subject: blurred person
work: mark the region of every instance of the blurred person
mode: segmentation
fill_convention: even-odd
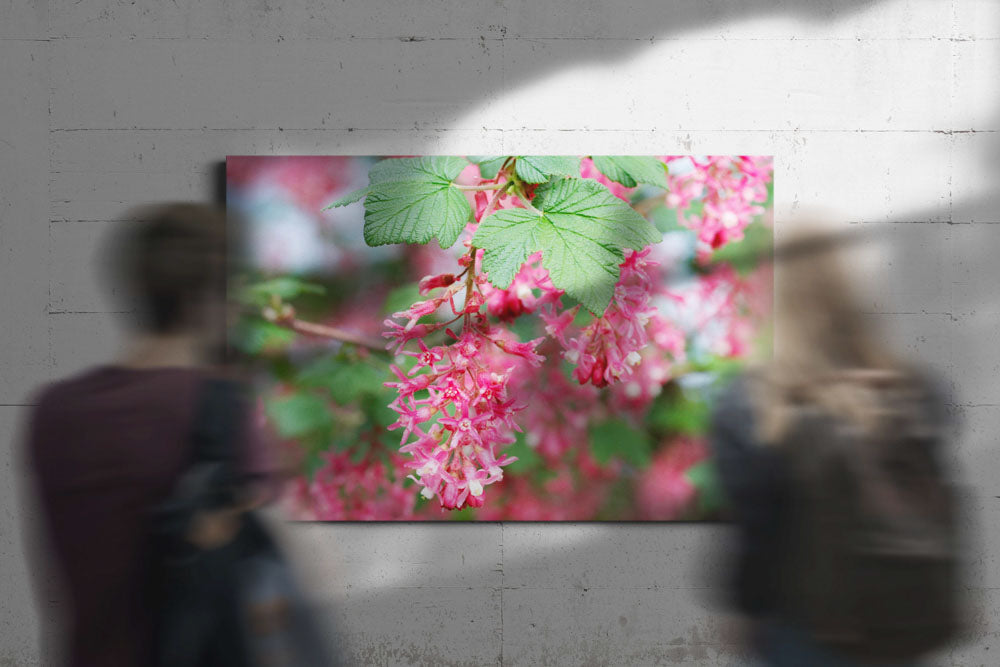
[[[138,323],[119,359],[49,386],[39,394],[29,425],[26,455],[44,520],[42,535],[68,606],[65,633],[65,664],[92,667],[138,665],[263,665],[265,649],[271,664],[327,664],[331,661],[317,649],[315,659],[289,662],[281,633],[302,608],[292,591],[288,570],[263,525],[248,511],[265,498],[253,481],[263,479],[260,456],[245,443],[246,393],[235,372],[223,364],[226,332],[226,218],[224,212],[203,204],[172,204],[142,210],[113,246],[108,266],[138,309]]]
[[[931,375],[901,360],[880,339],[852,293],[840,256],[841,239],[809,227],[777,246],[776,256],[775,305],[782,317],[775,322],[775,353],[772,361],[737,378],[721,395],[714,410],[711,443],[738,534],[730,585],[734,605],[744,615],[752,647],[766,664],[825,667],[861,664],[910,665],[953,638],[959,626],[956,498],[941,461],[941,450],[951,430],[943,391]]]

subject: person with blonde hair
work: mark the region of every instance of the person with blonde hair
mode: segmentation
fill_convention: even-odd
[[[956,513],[954,493],[939,458],[949,424],[943,391],[930,374],[903,360],[883,342],[854,295],[845,266],[844,249],[861,239],[858,234],[834,234],[810,225],[784,237],[775,253],[774,359],[739,376],[721,395],[714,410],[711,444],[736,527],[737,545],[730,585],[734,604],[748,618],[753,646],[767,665],[798,665],[911,664],[953,637],[958,625]]]

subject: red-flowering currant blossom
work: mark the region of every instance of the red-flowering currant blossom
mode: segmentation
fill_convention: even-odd
[[[695,489],[685,474],[693,465],[707,458],[707,448],[702,440],[682,436],[665,444],[655,456],[651,464],[643,473],[636,484],[637,506],[640,520],[672,520],[680,518],[695,497]]]
[[[512,431],[518,428],[512,417],[520,408],[506,395],[511,369],[517,362],[538,366],[542,359],[534,350],[540,339],[521,343],[508,332],[492,325],[480,311],[485,299],[477,287],[475,258],[467,256],[465,271],[473,273],[465,279],[465,301],[461,307],[456,306],[454,298],[459,282],[442,279],[427,279],[428,291],[445,287],[445,293],[393,315],[395,320],[405,320],[408,324],[390,328],[386,335],[397,342],[397,350],[407,343],[406,328],[420,326],[415,324],[429,309],[428,303],[450,302],[456,320],[463,319],[462,334],[457,334],[450,327],[444,331],[451,340],[449,344],[429,347],[422,338],[418,340],[419,350],[404,352],[417,360],[410,374],[393,365],[398,381],[385,384],[396,389],[398,396],[389,406],[400,416],[390,429],[403,428],[400,451],[413,457],[406,465],[414,472],[410,477],[422,487],[420,493],[427,499],[437,497],[443,508],[482,507],[486,487],[504,478],[501,467],[517,459],[496,452],[512,440]],[[443,324],[428,325],[425,335],[442,328]]]
[[[414,494],[403,486],[404,478],[397,472],[403,469],[403,457],[391,454],[386,462],[375,456],[367,456],[359,462],[353,461],[349,452],[330,452],[325,455],[325,463],[310,479],[299,477],[293,481],[292,488],[283,500],[286,509],[293,518],[303,520],[335,521],[342,520],[395,520],[412,518],[415,502]]]
[[[655,310],[650,301],[655,279],[655,263],[648,259],[650,247],[638,251],[627,250],[612,300],[602,316],[596,318],[580,332],[567,340],[563,357],[576,367],[572,374],[582,384],[589,382],[598,387],[603,387],[632,373],[632,367],[639,363],[641,351],[648,341],[646,326]],[[557,317],[548,321],[553,331],[565,330],[564,322]]]
[[[700,159],[681,156],[666,156],[667,165],[680,160],[691,160],[692,170],[668,170],[669,190],[665,197],[667,206],[677,210],[679,220],[697,233],[699,257],[707,258],[712,251],[731,241],[743,238],[743,229],[765,209],[760,205],[768,199],[767,185],[770,181],[773,165],[771,158],[748,156],[710,156]],[[688,210],[695,200],[701,200],[703,204],[701,215],[696,215]]]

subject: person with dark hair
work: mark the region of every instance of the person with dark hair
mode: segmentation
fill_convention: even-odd
[[[87,666],[151,664],[158,610],[154,577],[156,564],[150,514],[171,494],[192,458],[192,426],[207,394],[226,396],[226,414],[214,414],[213,421],[235,423],[241,418],[238,386],[218,364],[225,334],[226,216],[215,207],[193,204],[173,204],[141,211],[112,247],[115,277],[137,309],[137,323],[119,360],[50,385],[38,394],[29,425],[26,455],[44,520],[41,532],[66,599],[65,664]],[[230,542],[239,529],[240,493],[230,469],[212,511],[198,511],[183,528],[192,545],[210,551]],[[238,432],[232,432],[230,457],[240,459]]]

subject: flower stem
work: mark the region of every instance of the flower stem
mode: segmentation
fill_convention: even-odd
[[[476,254],[477,250],[475,246],[470,246],[469,254],[470,261],[467,267],[465,286],[465,302],[462,309],[465,310],[473,293],[473,287],[475,283],[475,268]],[[464,312],[464,329],[468,329],[471,320],[470,313]]]
[[[479,191],[498,190],[502,188],[504,184],[497,183],[495,184],[485,184],[473,186],[474,185],[461,185],[452,183],[452,186],[463,191]]]
[[[517,176],[516,167],[510,170],[510,175],[511,179],[514,184],[514,194],[516,194],[526,209],[539,216],[543,215],[541,211],[534,207],[524,191],[524,182]]]
[[[339,328],[305,321],[295,318],[279,319],[272,321],[278,325],[304,335],[354,344],[382,354],[386,354],[384,346],[378,343],[370,341],[361,336],[352,333]]]
[[[502,193],[502,190],[497,190],[493,195],[484,210],[480,218],[480,222],[485,218],[491,213],[498,202],[500,197]]]

